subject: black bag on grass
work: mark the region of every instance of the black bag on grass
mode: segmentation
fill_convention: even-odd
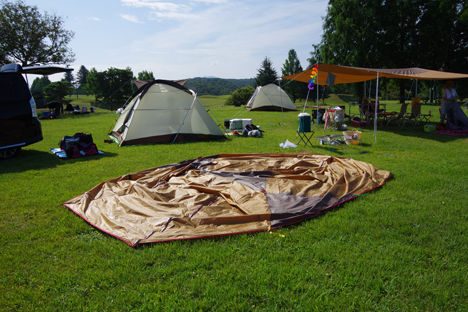
[[[91,134],[81,133],[76,133],[72,136],[64,136],[60,141],[60,148],[66,152],[68,158],[75,158],[83,156],[93,155],[98,154],[97,146],[94,144],[93,139]]]

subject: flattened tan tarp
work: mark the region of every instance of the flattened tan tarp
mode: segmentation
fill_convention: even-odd
[[[354,83],[376,79],[378,73],[380,78],[384,77],[388,78],[405,79],[434,80],[447,80],[464,78],[468,78],[468,74],[455,73],[432,70],[421,68],[408,68],[386,69],[367,68],[335,65],[323,63],[318,64],[318,84],[323,85],[328,85],[327,80],[330,74],[334,76],[334,84]],[[295,80],[307,83],[310,80],[311,70],[309,69],[299,73],[283,77],[283,79]]]
[[[317,215],[335,206],[383,185],[390,177],[390,172],[377,169],[371,164],[356,160],[322,155],[300,154],[223,154],[195,159],[142,171],[103,182],[87,192],[64,203],[65,206],[97,228],[124,241],[132,247],[139,244],[172,240],[198,238],[268,230],[301,221]]]

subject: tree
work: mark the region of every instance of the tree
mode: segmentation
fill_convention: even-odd
[[[255,90],[254,88],[250,86],[245,86],[247,87],[240,88],[234,91],[230,97],[226,100],[226,105],[230,105],[239,106],[247,104],[248,101],[253,94]]]
[[[96,97],[97,91],[97,75],[98,73],[96,69],[95,68],[91,68],[87,74],[86,77],[86,82],[84,86],[83,84],[83,89],[87,94],[91,94],[95,95],[96,100],[97,99],[97,95]]]
[[[42,93],[44,88],[50,84],[51,84],[51,82],[48,77],[49,76],[44,76],[36,78],[35,78],[31,86],[31,92],[34,93]]]
[[[64,97],[68,95],[73,91],[73,87],[71,83],[67,81],[57,81],[59,82],[54,82],[50,84],[44,88],[44,93],[46,98],[48,102],[53,101],[61,101],[65,98]]]
[[[64,78],[61,80],[66,81],[67,81],[71,83],[72,85],[74,80],[74,79],[73,75],[71,71],[68,71],[64,73]]]
[[[303,71],[303,69],[298,58],[295,50],[291,49],[288,53],[288,57],[283,65],[282,70],[282,75],[285,76],[295,74]],[[284,90],[288,93],[294,103],[296,99],[304,97],[304,96],[307,91],[307,85],[303,83],[291,80],[285,80],[282,86]]]
[[[461,66],[468,66],[468,41],[466,29],[468,29],[468,10],[464,0],[400,0],[390,1],[380,0],[372,1],[350,0],[335,0],[329,2],[327,14],[324,20],[323,33],[319,54],[322,62],[364,67],[384,67],[388,68],[403,67],[425,67],[453,71]],[[405,80],[399,80],[400,94],[400,101],[404,100],[405,88]],[[363,87],[357,87],[359,93]]]
[[[274,83],[277,84],[278,77],[276,71],[272,68],[272,63],[268,57],[265,57],[258,71],[256,78],[256,86],[263,86],[270,83]]]
[[[138,80],[153,80],[155,79],[152,72],[150,72],[145,70],[139,73],[138,74]]]
[[[49,76],[43,76],[41,77],[35,78],[31,86],[31,91],[32,95],[34,98],[37,108],[41,108],[46,106],[46,101],[43,90],[47,86],[51,84],[51,82],[48,77]]]
[[[313,49],[310,53],[310,58],[306,59],[309,63],[307,68],[309,69],[313,67],[314,64],[316,64],[320,63],[321,58],[320,54],[321,48],[322,48],[320,44],[314,44],[312,45]]]
[[[76,81],[77,81],[78,89],[83,89],[86,83],[86,79],[89,72],[84,65],[81,65],[79,70],[77,74]]]
[[[7,2],[3,1],[0,10],[0,31],[1,35],[0,48],[0,61],[3,63],[12,63],[16,62],[24,66],[42,63],[69,63],[73,61],[74,56],[68,45],[74,34],[70,31],[64,30],[64,21],[59,16],[39,12],[38,7],[26,5],[23,1],[19,0],[15,2]]]
[[[95,95],[96,100],[104,102],[104,107],[109,108],[112,110],[118,105],[122,106],[132,93],[132,89],[131,82],[133,78],[133,73],[130,68],[123,69],[111,68],[103,72],[97,72],[94,68],[89,71],[87,77],[86,90],[90,93]]]

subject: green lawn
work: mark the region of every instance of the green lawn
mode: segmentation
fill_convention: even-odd
[[[232,137],[224,141],[149,145],[121,147],[103,142],[118,117],[115,113],[99,110],[93,114],[42,121],[44,140],[25,148],[17,158],[0,161],[0,205],[0,311],[192,311],[252,311],[468,311],[468,265],[468,139],[425,133],[421,126],[384,128],[379,130],[376,144],[372,129],[363,129],[363,145],[346,148],[327,149],[314,140],[314,147],[283,150],[278,145],[286,140],[296,141],[297,112],[249,112],[240,108],[223,106],[226,97],[201,97],[219,123],[226,118],[250,118],[265,131],[263,139]],[[317,218],[275,231],[285,236],[258,233],[208,239],[169,242],[143,246],[135,249],[95,229],[60,204],[105,180],[136,171],[198,157],[221,153],[250,153],[254,152],[296,153],[300,152],[328,154],[366,161],[379,168],[391,171],[394,177],[384,186]],[[57,146],[61,137],[76,132],[91,132],[96,144],[106,155],[73,160],[59,160],[48,151]],[[433,122],[438,121],[438,106],[423,106],[423,112],[433,111]],[[389,102],[387,109],[399,111],[399,104]],[[337,97],[329,97],[327,104],[341,104]],[[91,99],[77,99],[77,103],[89,104]],[[316,136],[324,133],[323,128],[316,127]]]

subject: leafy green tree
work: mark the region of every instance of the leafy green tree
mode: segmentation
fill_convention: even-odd
[[[246,105],[248,101],[253,94],[255,90],[252,86],[245,86],[247,87],[240,88],[234,91],[231,96],[227,99],[225,104],[228,105],[232,105],[237,106]]]
[[[277,73],[273,67],[272,68],[272,63],[270,59],[266,56],[258,70],[258,72],[256,78],[256,86],[262,86],[266,85],[270,83],[274,83],[277,84],[278,77]]]
[[[43,92],[44,88],[50,84],[51,84],[51,82],[48,77],[49,76],[43,76],[41,77],[35,78],[31,86],[31,90],[32,96],[33,96],[37,107],[40,108],[45,107],[46,103],[46,100]]]
[[[97,101],[103,102],[105,108],[108,108],[112,110],[116,107],[123,105],[128,98],[132,93],[132,89],[131,82],[133,78],[133,73],[130,68],[123,69],[111,68],[103,72],[98,72],[92,67],[87,76],[87,80],[86,89],[90,94],[94,94]]]
[[[49,76],[44,76],[36,78],[35,78],[31,86],[31,92],[34,93],[42,93],[44,88],[50,84],[51,84],[51,82],[48,77]]]
[[[57,81],[59,82],[54,82],[45,87],[44,88],[44,93],[46,98],[48,102],[53,101],[61,101],[68,95],[73,91],[73,87],[71,83],[67,81]]]
[[[350,0],[335,0],[329,2],[327,14],[324,20],[322,41],[321,41],[318,54],[323,62],[365,67],[414,67],[414,66],[456,71],[468,67],[468,39],[466,29],[468,29],[468,9],[465,0],[398,0],[392,1],[378,0],[372,1]],[[398,80],[400,100],[404,100],[406,81]],[[362,87],[358,85],[357,90],[362,92]]]
[[[144,70],[144,71],[138,73],[138,80],[153,80],[155,79],[153,73],[153,72],[148,71]]]
[[[197,77],[189,79],[185,84],[185,87],[196,91],[198,95],[228,95],[232,93],[239,88],[247,86],[253,86],[256,80],[252,78],[246,79],[233,79],[211,78],[203,78]]]
[[[59,16],[39,12],[38,7],[26,5],[23,1],[19,0],[15,2],[2,1],[0,9],[0,32],[1,36],[0,45],[0,61],[4,63],[17,62],[24,66],[41,63],[68,63],[73,61],[74,56],[68,45],[74,34],[70,31],[64,30],[64,21]]]
[[[86,82],[83,86],[83,90],[88,94],[93,94],[96,98],[97,90],[97,71],[95,68],[91,68],[91,70],[89,70],[86,76]]]
[[[309,63],[307,68],[309,69],[313,67],[314,64],[317,64],[321,62],[321,58],[320,54],[321,48],[322,48],[320,44],[313,44],[312,46],[313,50],[310,53],[310,58],[306,59]]]
[[[307,85],[303,83],[291,80],[284,80],[282,87],[289,95],[292,99],[293,103],[297,98],[303,98],[307,90]],[[282,74],[283,76],[295,74],[303,71],[303,69],[298,58],[295,50],[291,49],[288,53],[288,57],[283,65],[282,70]]]

